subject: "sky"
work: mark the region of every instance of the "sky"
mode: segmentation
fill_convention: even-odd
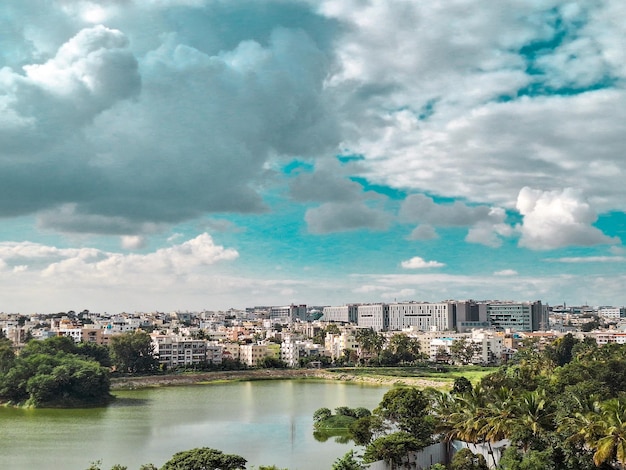
[[[440,301],[447,299],[541,300],[549,304],[626,305],[626,4],[621,0],[510,0],[449,0],[444,2],[395,0],[3,0],[0,6],[0,311],[29,314],[88,309],[93,312],[214,310],[262,305],[340,305],[353,302]]]

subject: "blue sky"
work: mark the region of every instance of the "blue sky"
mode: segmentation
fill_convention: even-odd
[[[5,0],[0,7],[0,312],[197,310],[295,303],[335,305],[351,302],[463,299],[541,300],[551,304],[625,305],[626,301],[626,192],[625,177],[626,123],[626,7],[621,0],[495,2],[484,0],[433,2],[362,0],[119,0],[83,1]]]

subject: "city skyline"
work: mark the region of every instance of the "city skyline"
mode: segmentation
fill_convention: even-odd
[[[541,300],[548,304],[626,305],[626,222],[625,150],[626,6],[616,0],[569,2],[521,0],[510,5],[477,0],[447,3],[373,0],[273,0],[230,2],[217,0],[7,1],[0,6],[0,107],[0,312],[215,310],[260,305],[339,305],[356,302],[436,301],[459,299]]]

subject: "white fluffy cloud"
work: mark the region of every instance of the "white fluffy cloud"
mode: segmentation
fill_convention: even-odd
[[[48,277],[52,276],[56,278],[66,276],[73,278],[96,279],[106,279],[108,283],[124,284],[127,276],[141,273],[151,276],[158,274],[172,274],[183,275],[192,274],[195,269],[213,264],[219,261],[232,261],[238,257],[237,251],[216,245],[208,234],[204,233],[191,240],[146,254],[125,254],[104,251],[93,248],[60,248],[27,242],[0,242],[0,258],[6,266],[21,265],[39,265],[41,275]],[[133,238],[127,241],[135,244],[139,241]]]
[[[401,262],[401,267],[405,269],[417,269],[432,268],[436,268],[445,266],[446,264],[432,260],[431,261],[427,261],[420,257],[414,257],[410,259]]]
[[[520,246],[541,250],[558,248],[563,246],[572,245],[588,246],[598,244],[614,244],[620,241],[606,235],[591,225],[596,221],[597,217],[594,211],[582,197],[580,192],[570,188],[559,191],[542,191],[524,187],[519,194],[517,202],[517,208],[523,217],[523,221],[519,228],[521,232]]]
[[[343,144],[350,152],[365,155],[366,176],[376,182],[399,188],[514,209],[519,191],[526,185],[546,191],[553,188],[578,187],[595,211],[626,210],[626,189],[622,183],[625,168],[626,141],[620,124],[626,119],[626,93],[620,84],[626,76],[625,51],[617,46],[626,33],[626,25],[613,19],[623,16],[623,4],[618,0],[601,2],[519,1],[514,6],[476,0],[468,2],[396,2],[374,1],[364,4],[351,0],[322,2],[319,11],[350,26],[338,42],[339,69],[329,82],[339,94],[351,89],[358,92],[342,95],[346,127]],[[497,244],[496,230],[488,237],[474,229],[467,241],[481,240],[490,245]]]

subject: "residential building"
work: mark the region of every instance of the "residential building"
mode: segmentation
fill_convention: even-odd
[[[152,334],[151,339],[154,346],[154,351],[158,358],[160,363],[168,368],[198,364],[202,364],[207,362],[207,344],[205,340],[194,339],[172,335]],[[211,351],[211,361],[216,358],[216,352],[213,348]],[[221,355],[217,361],[221,364]]]
[[[360,347],[359,343],[356,339],[356,333],[357,329],[353,327],[340,328],[340,333],[338,334],[327,333],[325,339],[325,349],[330,355],[332,360],[334,361],[343,356],[345,350],[349,350],[354,351],[358,351]]]
[[[260,361],[267,356],[272,355],[268,349],[267,345],[263,344],[248,344],[240,345],[239,352],[240,350],[240,360],[247,365],[253,367],[257,366]]]

